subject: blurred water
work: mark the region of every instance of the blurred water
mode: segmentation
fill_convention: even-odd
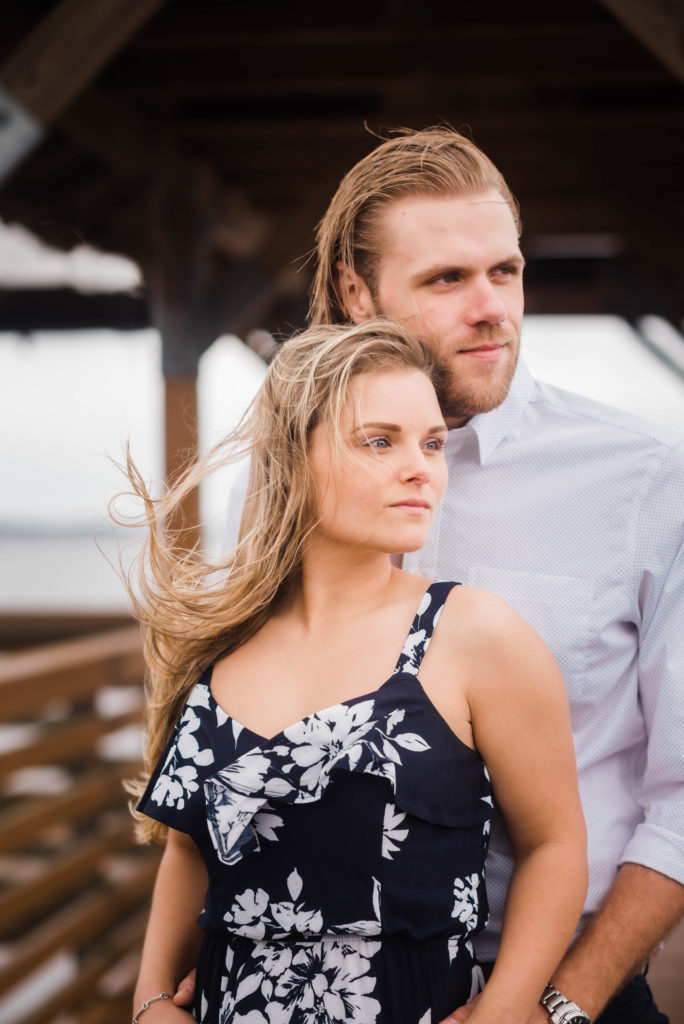
[[[158,335],[152,330],[120,336],[107,331],[65,336],[40,336],[30,340],[0,334],[0,610],[126,610],[129,600],[110,562],[117,563],[120,538],[103,525],[107,502],[122,486],[123,478],[107,457],[119,457],[127,439],[144,474],[151,480],[161,477],[163,396]],[[626,323],[614,317],[535,317],[525,318],[522,352],[535,375],[662,423],[684,435],[684,381],[642,345]],[[265,371],[264,363],[236,338],[222,338],[201,358],[199,384],[201,445],[205,449],[222,437],[234,425],[258,387]],[[202,495],[202,512],[214,549],[220,542],[227,497],[236,469],[229,466],[208,483]],[[130,554],[137,547],[134,535],[123,540]]]

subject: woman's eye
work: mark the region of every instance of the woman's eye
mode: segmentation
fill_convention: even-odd
[[[438,438],[434,438],[426,441],[426,448],[431,451],[439,451],[443,449],[445,443],[443,439]]]
[[[375,438],[370,438],[365,442],[365,446],[377,449],[384,449],[388,447],[390,443],[388,437],[377,437]]]

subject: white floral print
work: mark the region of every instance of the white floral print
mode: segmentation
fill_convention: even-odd
[[[408,835],[408,828],[399,828],[406,818],[406,814],[400,811],[393,802],[388,802],[385,807],[383,827],[382,856],[389,860],[393,859],[393,853],[398,852],[400,843],[405,840]]]
[[[201,748],[195,734],[201,724],[201,720],[194,710],[194,705],[201,702],[203,696],[201,692],[191,704],[191,700],[195,695],[195,691],[209,688],[196,686],[193,690],[177,727],[176,740],[168,755],[164,770],[159,776],[152,792],[151,799],[159,805],[181,809],[185,806],[186,798],[198,789],[198,774],[196,766],[206,766],[213,763],[214,757],[211,747]]]
[[[287,965],[277,977],[271,972],[274,983],[273,991],[266,1008],[269,1024],[289,1024],[295,1022],[318,1024],[339,1024],[350,1021],[374,1024],[380,1012],[380,1003],[372,996],[377,981],[370,971],[370,960],[380,949],[380,943],[364,941],[362,947],[342,940],[299,944]],[[261,956],[258,948],[255,955]]]
[[[478,909],[479,905],[478,890],[481,877],[477,874],[471,874],[462,879],[457,877],[454,881],[454,893],[455,901],[451,916],[469,928],[475,927],[478,920]]]

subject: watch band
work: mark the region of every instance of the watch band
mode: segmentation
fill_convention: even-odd
[[[548,983],[541,997],[540,1002],[548,1014],[552,1024],[592,1024],[588,1015],[577,1004],[563,996],[552,984]]]

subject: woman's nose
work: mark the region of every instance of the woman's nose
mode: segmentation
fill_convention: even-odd
[[[422,483],[429,481],[431,473],[429,463],[423,451],[420,449],[408,454],[401,468],[401,479],[407,482],[416,480]]]

